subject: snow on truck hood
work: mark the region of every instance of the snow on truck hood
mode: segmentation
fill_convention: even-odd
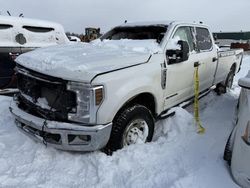
[[[89,82],[98,74],[119,69],[138,64],[146,62],[152,53],[156,53],[160,51],[160,48],[158,44],[155,40],[108,40],[100,41],[99,39],[89,43],[85,43],[69,44],[37,49],[37,50],[20,55],[16,60],[17,63],[25,67],[44,74],[68,80],[76,81]]]

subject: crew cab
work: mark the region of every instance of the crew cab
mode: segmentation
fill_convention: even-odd
[[[41,49],[21,55],[16,59],[19,94],[15,96],[11,104],[10,109],[15,118],[18,128],[33,139],[62,150],[83,151],[91,151],[103,148],[107,151],[113,151],[129,145],[151,141],[154,131],[155,121],[161,118],[167,117],[171,108],[194,97],[194,67],[198,66],[200,83],[200,94],[216,85],[219,93],[227,92],[226,87],[231,87],[234,75],[239,71],[243,54],[243,50],[218,51],[209,28],[205,24],[188,23],[172,21],[173,22],[128,23],[115,27],[98,39],[90,43],[79,43]]]
[[[17,56],[23,53],[33,50],[37,48],[66,43],[69,42],[65,34],[63,27],[59,24],[51,22],[40,20],[24,18],[20,17],[0,16],[0,89],[12,88],[16,88],[16,78],[14,72],[15,63],[14,61]],[[8,91],[6,90],[1,90],[0,93]]]

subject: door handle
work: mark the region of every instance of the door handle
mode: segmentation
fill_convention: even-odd
[[[213,57],[212,60],[212,62],[214,62],[218,60],[218,58],[217,57]]]
[[[194,65],[194,67],[197,67],[201,64],[199,62],[195,62]]]

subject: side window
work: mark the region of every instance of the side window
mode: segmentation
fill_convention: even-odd
[[[182,40],[187,42],[189,46],[190,51],[193,51],[194,50],[194,46],[193,37],[191,30],[191,27],[179,27],[176,31],[173,37],[174,38],[179,38],[179,40]]]
[[[29,31],[37,33],[46,33],[54,30],[54,28],[39,27],[33,26],[23,26],[23,28]]]
[[[0,30],[8,29],[14,27],[12,25],[6,24],[0,24]]]
[[[212,48],[212,40],[209,32],[208,29],[204,28],[201,28],[197,27],[196,30],[196,35],[197,49],[200,50],[208,50]]]

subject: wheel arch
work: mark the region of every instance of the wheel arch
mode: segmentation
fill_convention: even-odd
[[[154,118],[158,117],[157,116],[156,108],[157,108],[156,104],[156,100],[154,95],[152,93],[146,92],[142,92],[144,93],[140,93],[130,98],[124,103],[123,103],[117,112],[114,118],[120,113],[127,108],[132,106],[136,104],[139,104],[145,106],[151,113]]]

